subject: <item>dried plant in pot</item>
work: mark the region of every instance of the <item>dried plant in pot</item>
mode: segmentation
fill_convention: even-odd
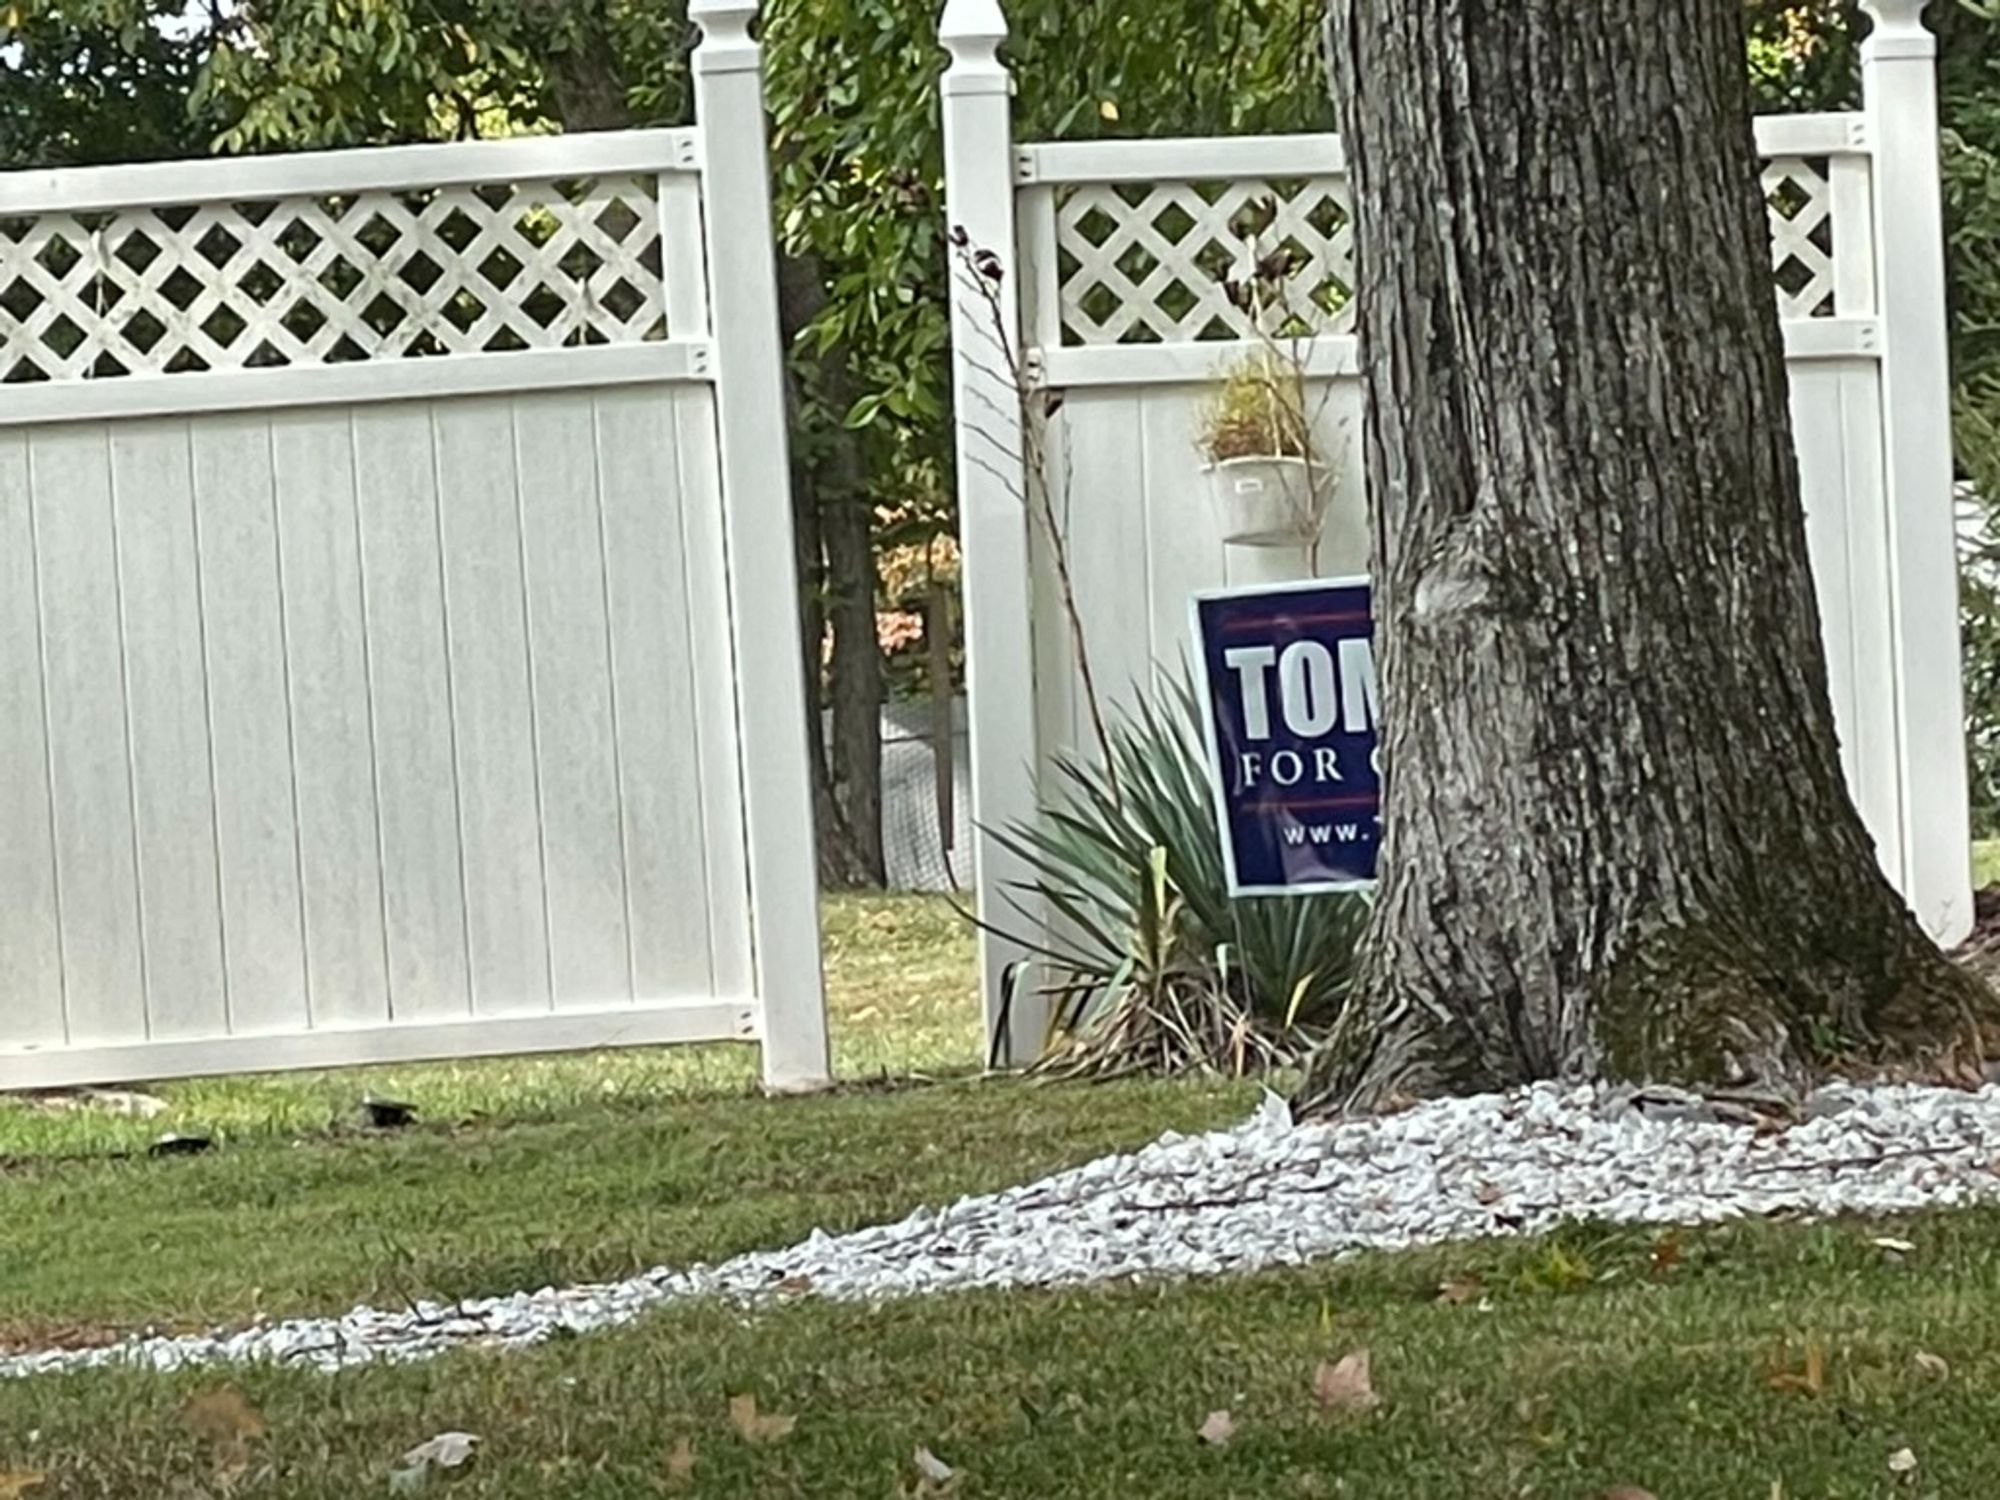
[[[1314,449],[1303,372],[1297,363],[1266,347],[1248,355],[1226,372],[1220,389],[1205,414],[1199,440],[1211,496],[1225,543],[1244,546],[1310,548],[1317,538],[1325,511],[1329,478]]]

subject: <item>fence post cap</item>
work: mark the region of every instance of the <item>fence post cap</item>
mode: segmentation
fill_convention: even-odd
[[[939,26],[939,38],[952,53],[955,61],[969,61],[993,54],[1008,36],[1008,25],[999,0],[946,0]]]
[[[1936,39],[1921,17],[1932,0],[1859,0],[1860,6],[1872,21],[1872,28],[1863,42],[1864,58],[1871,56],[1934,56]]]
[[[751,72],[760,67],[760,50],[749,29],[759,13],[759,0],[688,0],[687,17],[700,29],[700,40],[692,55],[692,67],[698,82],[704,77]]]

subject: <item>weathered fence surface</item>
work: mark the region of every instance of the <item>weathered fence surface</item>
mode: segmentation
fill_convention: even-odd
[[[1060,486],[1085,633],[1100,686],[1113,703],[1184,659],[1190,591],[1265,574],[1272,556],[1224,546],[1205,496],[1195,448],[1198,419],[1219,371],[1255,346],[1250,315],[1225,294],[1226,279],[1246,280],[1254,250],[1232,226],[1245,204],[1271,199],[1277,216],[1259,243],[1292,251],[1284,298],[1314,377],[1321,446],[1339,478],[1316,560],[1323,574],[1365,572],[1368,550],[1358,431],[1360,391],[1351,325],[1355,284],[1343,148],[1335,136],[1017,144],[1011,137],[1008,77],[996,54],[1006,26],[996,0],[951,0],[940,33],[952,60],[942,84],[950,219],[991,262],[954,274],[954,328],[976,824],[989,830],[1033,815],[1036,769],[1057,749],[1086,746],[1073,654],[1046,548],[1023,500],[1029,483]],[[1767,117],[1757,121],[1815,575],[1847,773],[1886,870],[1936,938],[1957,941],[1971,922],[1956,590],[1933,39],[1918,22],[1921,0],[1868,0],[1876,29],[1864,46],[1865,108],[1854,113]],[[1030,925],[1005,894],[1022,872],[1003,845],[984,833],[977,844],[981,912],[1004,927]],[[1041,473],[1031,476],[1010,364],[1054,396]],[[985,990],[991,1021],[1021,947],[984,938]],[[1031,1047],[1041,1019],[1025,993],[1014,1011],[1013,1046]]]
[[[816,1084],[827,1072],[763,122],[751,0],[696,0],[698,129],[0,175],[0,1087],[677,1040],[760,1039],[773,1086]]]

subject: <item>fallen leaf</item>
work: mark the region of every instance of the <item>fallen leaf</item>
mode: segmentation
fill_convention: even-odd
[[[792,1432],[798,1422],[795,1416],[761,1414],[755,1395],[747,1393],[731,1397],[729,1404],[730,1420],[744,1441],[755,1444],[775,1442]]]
[[[1335,1363],[1320,1362],[1316,1370],[1313,1382],[1313,1394],[1322,1412],[1371,1410],[1380,1404],[1380,1398],[1373,1389],[1369,1350],[1363,1349],[1351,1352]]]
[[[680,1437],[666,1461],[666,1470],[669,1480],[676,1484],[684,1483],[691,1479],[696,1462],[696,1458],[692,1442],[686,1437]]]
[[[1913,1242],[1893,1237],[1876,1237],[1871,1240],[1871,1244],[1893,1255],[1904,1255],[1914,1252],[1917,1247]]]
[[[1903,1447],[1892,1454],[1888,1460],[1888,1469],[1892,1474],[1903,1475],[1912,1473],[1918,1468],[1918,1460],[1911,1448]]]
[[[401,1464],[407,1468],[426,1468],[457,1469],[469,1462],[482,1439],[478,1435],[457,1431],[450,1431],[438,1435],[402,1455]]]
[[[1819,1396],[1825,1388],[1825,1352],[1823,1344],[1817,1339],[1810,1338],[1806,1341],[1804,1369],[1798,1374],[1782,1368],[1771,1371],[1767,1376],[1767,1382],[1772,1389],[1797,1391],[1810,1396]]]
[[[776,1285],[776,1290],[784,1295],[795,1296],[803,1295],[812,1291],[813,1283],[810,1277],[803,1275],[794,1275],[782,1279]]]
[[[265,1436],[267,1428],[261,1413],[234,1387],[226,1386],[190,1397],[181,1407],[181,1418],[184,1425],[204,1442],[214,1445],[234,1445]]]
[[[1202,1443],[1218,1447],[1225,1446],[1235,1434],[1236,1425],[1230,1412],[1224,1408],[1209,1413],[1197,1430],[1197,1435]]]
[[[1949,1366],[1947,1361],[1940,1356],[1926,1351],[1919,1351],[1914,1355],[1913,1362],[1918,1369],[1924,1373],[1941,1379],[1949,1376]]]
[[[421,1492],[428,1484],[435,1470],[457,1470],[470,1461],[481,1438],[471,1433],[452,1431],[440,1434],[402,1455],[400,1466],[389,1474],[391,1493],[410,1494]]]
[[[1670,1233],[1663,1236],[1652,1245],[1651,1264],[1655,1272],[1665,1272],[1677,1267],[1683,1259],[1683,1245],[1678,1234]]]
[[[915,1451],[913,1461],[923,1480],[932,1485],[942,1486],[951,1482],[956,1471],[924,1446],[919,1446]]]
[[[28,1492],[42,1487],[46,1481],[45,1473],[37,1471],[0,1471],[0,1500],[18,1500]]]
[[[1471,1301],[1480,1296],[1483,1290],[1482,1282],[1476,1277],[1464,1277],[1445,1281],[1439,1286],[1435,1300],[1442,1304],[1458,1305]]]

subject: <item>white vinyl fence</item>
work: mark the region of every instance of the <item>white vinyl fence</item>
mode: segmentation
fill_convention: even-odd
[[[994,310],[1029,377],[1055,397],[1041,482],[1060,485],[1077,596],[1099,688],[1113,705],[1184,659],[1192,590],[1308,569],[1305,555],[1224,547],[1206,498],[1194,440],[1216,373],[1252,347],[1253,324],[1225,293],[1225,278],[1246,279],[1253,252],[1231,225],[1245,204],[1269,199],[1277,218],[1262,240],[1294,251],[1286,305],[1315,331],[1304,353],[1318,382],[1322,448],[1339,478],[1316,560],[1324,576],[1366,572],[1368,535],[1358,441],[1360,388],[1351,324],[1355,286],[1343,147],[1336,136],[1018,144],[1011,137],[1008,75],[996,56],[1006,28],[996,0],[949,0],[940,36],[952,60],[942,83],[950,220],[989,264],[954,274],[954,319],[975,820],[985,830],[1033,816],[1037,770],[1057,750],[1088,747],[1070,641],[1041,528],[1029,525],[1024,438]],[[1968,823],[1960,690],[1933,39],[1917,21],[1923,0],[1865,0],[1876,27],[1864,48],[1866,107],[1857,113],[1760,118],[1758,122],[1815,575],[1848,776],[1885,868],[1935,937],[1953,943],[1970,929]],[[981,914],[1017,931],[1030,922],[1006,895],[1023,871],[1001,843],[982,835],[977,846]],[[987,936],[982,959],[990,1024],[1023,949]],[[1012,1013],[1015,1054],[1033,1046],[1042,1019],[1024,990]]]
[[[811,1086],[827,1076],[772,250],[753,0],[696,0],[699,128],[0,176],[0,1088],[678,1040],[760,1039],[770,1085]]]

